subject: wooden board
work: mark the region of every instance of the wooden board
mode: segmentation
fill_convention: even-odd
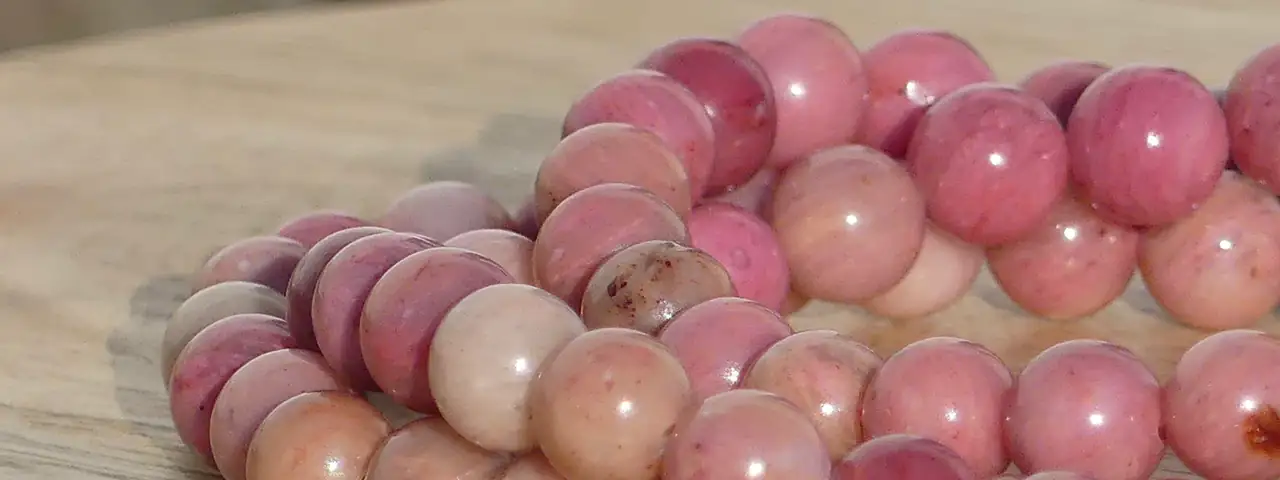
[[[924,26],[950,29],[974,41],[1004,80],[1012,81],[1045,62],[1073,56],[1115,63],[1164,62],[1188,69],[1210,85],[1222,85],[1244,58],[1273,40],[1280,3],[1258,0],[1199,2],[1183,0],[1027,0],[767,1],[701,2],[694,1],[596,2],[585,0],[462,0],[371,6],[349,6],[229,19],[145,32],[73,46],[17,52],[0,62],[0,334],[0,479],[146,479],[208,478],[179,444],[171,427],[156,362],[162,324],[188,290],[183,277],[214,249],[236,238],[270,230],[285,217],[316,207],[339,207],[372,216],[398,192],[426,179],[463,179],[486,185],[511,206],[528,190],[530,173],[557,138],[559,118],[571,100],[595,82],[631,64],[652,47],[681,35],[729,35],[757,17],[783,9],[810,11],[836,20],[862,47],[898,28]],[[897,324],[866,318],[849,309],[815,304],[793,319],[802,328],[828,327],[852,332],[886,354],[915,339],[942,334],[968,337],[993,347],[1015,368],[1052,343],[1081,336],[1113,340],[1137,351],[1163,378],[1184,349],[1204,335],[1169,323],[1139,287],[1097,316],[1077,323],[1050,323],[1024,317],[985,278],[967,299],[931,319]],[[1280,324],[1269,318],[1261,327],[1280,332]],[[1185,479],[1171,462],[1166,473]]]

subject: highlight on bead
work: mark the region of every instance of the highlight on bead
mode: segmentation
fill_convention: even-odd
[[[567,106],[560,141],[541,158],[526,192],[492,192],[458,180],[432,181],[409,189],[372,215],[319,209],[293,216],[270,232],[227,243],[192,274],[196,290],[174,313],[157,348],[176,435],[204,463],[230,480],[477,478],[486,480],[717,479],[824,480],[1147,480],[1169,451],[1197,475],[1214,480],[1280,479],[1280,338],[1251,328],[1280,304],[1280,106],[1280,44],[1260,47],[1217,93],[1175,67],[1060,59],[1001,84],[977,46],[953,32],[925,29],[898,31],[870,45],[856,45],[837,24],[815,16],[788,13],[760,18],[729,36],[677,38],[625,62]],[[1090,317],[1118,302],[1136,277],[1164,316],[1202,338],[1182,355],[1165,383],[1126,345],[1065,336],[1016,369],[986,346],[958,337],[924,338],[883,352],[883,341],[836,331],[795,328],[809,300],[862,311],[892,330],[922,318],[944,318],[958,302],[986,301],[970,293],[985,271],[992,278],[978,287],[996,291],[1051,329]],[[413,415],[401,422],[373,405],[374,393]],[[508,193],[524,198],[514,211],[497,201]]]

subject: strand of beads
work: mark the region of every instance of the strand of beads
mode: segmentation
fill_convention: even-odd
[[[1214,480],[1270,479],[1280,475],[1280,339],[1245,328],[1280,303],[1280,207],[1275,198],[1280,145],[1280,106],[1271,106],[1280,47],[1269,48],[1245,63],[1219,103],[1199,82],[1176,69],[1064,61],[1034,72],[1016,86],[1000,86],[975,48],[950,32],[900,31],[861,53],[836,25],[818,18],[789,14],[762,18],[732,39],[687,38],[670,43],[586,92],[567,112],[562,139],[539,168],[530,200],[514,217],[480,188],[460,182],[432,182],[405,193],[375,222],[332,210],[303,215],[267,235],[236,242],[212,256],[197,276],[197,290],[169,322],[161,354],[175,427],[183,441],[229,479],[367,478],[604,479],[986,479],[1002,475],[1011,464],[1035,479],[1146,479],[1168,446],[1191,470]],[[891,319],[924,316],[943,310],[968,291],[984,261],[1008,296],[1034,315],[1065,320],[1090,315],[1117,299],[1137,269],[1159,305],[1184,324],[1218,331],[1186,351],[1165,386],[1124,346],[1088,339],[1065,341],[1042,352],[1015,375],[990,349],[949,336],[918,341],[883,359],[855,338],[828,330],[794,331],[783,316],[807,298],[853,304]],[[371,405],[369,395],[382,396],[422,416],[401,426]],[[1223,172],[1229,148],[1243,173]]]

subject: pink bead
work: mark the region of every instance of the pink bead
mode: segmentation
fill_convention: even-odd
[[[702,480],[706,479],[729,480],[827,480],[830,476],[831,464],[821,439],[803,414],[783,398],[757,390],[733,390],[706,399],[691,417],[679,423],[664,453],[662,475],[663,480]]]
[[[1044,102],[1058,119],[1064,128],[1081,94],[1095,79],[1111,68],[1101,63],[1085,61],[1060,61],[1046,66],[1032,72],[1019,83],[1021,89]]]
[[[995,75],[985,61],[968,42],[949,32],[933,30],[906,30],[888,36],[868,49],[865,56],[869,89],[869,99],[861,128],[856,137],[859,143],[878,149],[895,158],[903,157],[919,120],[931,104],[955,90],[969,84],[994,81]]]
[[[759,302],[775,311],[781,309],[790,286],[790,272],[772,228],[757,216],[736,206],[722,203],[707,203],[695,209],[689,220],[688,225],[693,247],[705,251],[723,265],[732,279],[737,291],[738,296]]]
[[[769,167],[782,169],[817,151],[850,142],[859,127],[866,102],[867,80],[860,52],[838,26],[816,17],[794,14],[778,14],[756,21],[738,35],[737,41],[763,68],[772,86],[777,112],[777,133],[768,161]]]
[[[312,309],[319,278],[324,269],[340,250],[356,240],[379,233],[387,233],[392,231],[379,227],[364,226],[346,229],[327,236],[314,244],[301,259],[290,279],[286,294],[288,309],[285,318],[289,325],[291,333],[302,347],[316,351],[320,350],[314,333]]]
[[[1009,464],[1002,433],[1004,414],[1004,397],[1012,387],[1013,377],[999,357],[981,345],[957,338],[935,337],[911,343],[887,359],[872,379],[862,405],[862,420],[865,435],[871,438],[894,434],[912,434],[935,440],[956,452],[980,477],[989,478],[1003,472]]]
[[[1035,316],[1050,319],[1072,319],[1090,315],[1107,306],[1124,292],[1136,268],[1139,235],[1134,229],[1107,221],[1069,193],[1062,198],[1040,225],[1028,235],[1017,241],[987,250],[988,267],[998,284],[1011,300]]]
[[[732,204],[758,215],[762,219],[769,221],[771,216],[773,194],[780,176],[779,171],[771,168],[765,168],[761,170],[746,183],[716,197],[703,200],[707,203],[715,202]]]
[[[773,146],[777,125],[777,116],[772,87],[762,67],[742,48],[730,42],[706,38],[687,38],[674,41],[659,48],[640,63],[639,67],[661,72],[680,82],[698,98],[711,121],[715,135],[715,158],[708,182],[708,193],[745,183],[760,169]]]
[[[533,267],[538,286],[556,295],[572,306],[580,306],[586,285],[597,267],[616,251],[648,240],[665,240],[688,244],[688,233],[684,222],[675,212],[650,192],[634,186],[619,184],[603,184],[584,189],[568,198],[548,216],[534,244]]]
[[[413,188],[394,200],[380,222],[384,227],[397,231],[420,234],[440,242],[469,231],[489,228],[512,229],[514,223],[506,209],[484,190],[474,185],[456,181],[436,181]]]
[[[822,151],[789,168],[780,182],[774,196],[772,223],[792,274],[793,285],[800,293],[816,299],[845,303],[858,303],[886,292],[905,277],[922,246],[925,228],[925,203],[907,171],[896,162],[879,152],[863,146],[845,146]]]
[[[907,164],[927,202],[928,214],[934,224],[965,241],[982,246],[993,246],[1015,240],[1027,234],[1044,219],[1067,185],[1069,157],[1064,133],[1052,112],[1039,100],[1014,88],[991,84],[965,86],[942,98],[923,115],[912,138],[907,155]]]
[[[1229,132],[1231,158],[1240,170],[1269,188],[1273,193],[1280,192],[1280,110],[1273,104],[1280,95],[1280,44],[1275,44],[1256,53],[1235,73],[1227,88],[1222,102]]]
[[[329,211],[316,211],[292,218],[279,227],[276,234],[279,236],[296,240],[309,249],[322,239],[333,233],[346,229],[371,225],[367,221],[343,212]]]
[[[1071,340],[1051,347],[1032,359],[1017,379],[1007,407],[1005,429],[1010,456],[1021,471],[1032,473],[1050,470],[1065,470],[1079,472],[1101,479],[1128,480],[1146,480],[1156,469],[1164,448],[1160,435],[1161,420],[1160,387],[1152,372],[1129,350],[1109,343],[1093,340]]]
[[[745,370],[765,349],[792,333],[790,326],[774,311],[760,304],[741,298],[724,297],[707,301],[689,308],[677,316],[660,331],[658,337],[680,361],[690,380],[695,402],[700,402],[713,395],[738,387],[746,374]]]
[[[486,286],[514,282],[509,274],[493,261],[474,252],[454,247],[437,247],[423,250],[405,257],[385,272],[369,292],[360,321],[359,342],[361,354],[371,376],[380,388],[399,404],[418,412],[433,413],[438,409],[429,386],[429,350],[439,325],[449,311],[466,296]]]
[[[1094,479],[1086,475],[1073,472],[1063,471],[1053,471],[1051,472],[1041,472],[1027,477],[1022,480],[1094,480]]]
[[[536,202],[532,195],[521,204],[513,216],[513,222],[512,230],[532,240],[536,240],[538,235],[541,222],[537,214]]]
[[[831,480],[977,480],[982,477],[975,474],[956,453],[936,441],[917,436],[896,434],[881,437],[868,441],[852,451],[835,466]]]
[[[1218,480],[1243,480],[1280,478],[1280,374],[1280,341],[1267,333],[1245,330],[1233,330],[1210,335],[1183,353],[1164,391],[1164,410],[1165,438],[1170,448],[1189,469],[1207,478]]]
[[[497,229],[482,229],[461,234],[445,242],[444,246],[461,248],[475,252],[495,262],[510,274],[516,282],[524,284],[533,285],[534,281],[532,270],[532,258],[533,242],[529,239],[512,231]]]
[[[258,236],[239,240],[223,248],[211,257],[197,273],[193,281],[195,292],[222,282],[235,281],[244,281],[264,285],[282,294],[286,293],[289,280],[296,266],[308,249],[295,240],[277,236]]]
[[[1193,77],[1184,72],[1170,68],[1143,66],[1130,66],[1113,69],[1099,77],[1082,94],[1068,122],[1067,137],[1072,159],[1072,175],[1096,210],[1115,222],[1139,226],[1151,226],[1169,223],[1189,213],[1209,196],[1227,161],[1228,143],[1225,118],[1211,92]]]
[[[584,127],[599,123],[626,123],[649,130],[666,142],[667,146],[680,157],[687,171],[692,201],[701,198],[708,185],[715,157],[715,140],[714,127],[700,100],[688,89],[671,77],[649,70],[631,70],[612,77],[596,85],[573,104],[566,115],[562,131],[562,136],[567,136]]]
[[[889,290],[862,303],[862,307],[872,314],[893,319],[921,318],[944,310],[965,296],[975,281],[984,261],[982,249],[962,241],[928,224],[920,251],[906,276]]]
[[[798,407],[817,428],[832,459],[838,459],[860,442],[863,437],[860,419],[861,405],[868,382],[881,364],[881,359],[872,350],[849,337],[830,330],[809,330],[794,334],[772,345],[751,366],[743,383],[743,388],[763,390],[778,394]]]
[[[1251,180],[1233,172],[1225,172],[1212,196],[1196,211],[1172,224],[1144,232],[1138,251],[1138,264],[1150,294],[1172,318],[1186,325],[1207,330],[1217,330],[1248,327],[1268,315],[1280,302],[1280,205],[1275,196]]]

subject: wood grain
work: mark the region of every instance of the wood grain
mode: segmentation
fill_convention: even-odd
[[[0,376],[0,479],[137,479],[211,478],[176,441],[156,366],[162,324],[186,293],[185,275],[214,249],[236,238],[270,230],[284,218],[311,208],[336,207],[370,215],[382,210],[393,195],[423,180],[460,179],[483,183],[510,206],[528,191],[532,170],[557,138],[559,118],[574,97],[607,75],[629,66],[651,48],[680,35],[729,35],[757,17],[780,10],[804,10],[835,19],[862,47],[899,28],[921,26],[950,29],[972,40],[1008,82],[1051,60],[1074,57],[1117,63],[1162,62],[1188,69],[1210,85],[1222,85],[1246,57],[1271,42],[1280,3],[1266,1],[1106,0],[1043,1],[953,0],[862,2],[740,0],[732,3],[671,0],[640,2],[459,0],[424,3],[334,7],[221,21],[102,40],[73,47],[13,53],[0,63],[0,299]],[[988,344],[1016,368],[1057,340],[1088,337],[1114,340],[1138,352],[1163,378],[1184,349],[1204,335],[1169,323],[1137,284],[1122,300],[1089,320],[1054,324],[1024,316],[985,277],[970,296],[946,312],[920,321],[891,324],[839,306],[812,305],[792,318],[799,328],[833,328],[853,333],[885,355],[918,338],[955,334]],[[1164,468],[1164,476],[1191,478],[1172,460]],[[1280,323],[1269,317],[1260,328],[1280,332]]]

